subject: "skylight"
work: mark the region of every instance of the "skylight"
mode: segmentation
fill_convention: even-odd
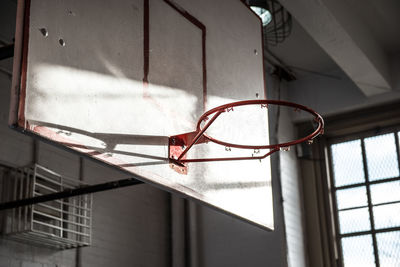
[[[268,25],[271,22],[272,18],[271,13],[266,9],[259,7],[253,6],[249,7],[261,18],[263,25],[264,26]]]

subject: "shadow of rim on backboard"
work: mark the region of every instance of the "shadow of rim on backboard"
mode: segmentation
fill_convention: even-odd
[[[133,163],[119,164],[118,167],[130,167],[168,164],[170,164],[168,157],[163,157],[139,153],[123,151],[115,149],[116,145],[126,144],[127,145],[140,145],[163,146],[168,145],[169,136],[141,135],[118,134],[106,133],[95,133],[72,127],[51,123],[39,121],[29,120],[29,122],[37,127],[44,127],[57,129],[55,133],[65,133],[67,136],[73,133],[90,137],[98,140],[104,143],[106,147],[104,148],[79,144],[75,143],[71,140],[71,142],[61,142],[59,143],[71,148],[76,148],[92,150],[94,151],[88,154],[94,156],[103,154],[111,156],[114,154],[118,154],[149,159],[156,160],[154,161]]]

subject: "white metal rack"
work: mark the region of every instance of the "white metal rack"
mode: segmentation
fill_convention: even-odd
[[[82,195],[23,206],[4,211],[3,224],[3,233],[11,238],[31,242],[37,244],[63,249],[90,245],[91,241],[92,194],[85,194]],[[35,163],[34,165],[16,169],[13,175],[3,177],[3,184],[2,201],[14,201],[63,191],[69,189],[78,188],[85,185],[77,180],[69,179],[46,168]]]

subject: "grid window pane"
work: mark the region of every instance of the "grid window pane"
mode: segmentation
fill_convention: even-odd
[[[362,158],[361,141],[359,140],[352,141],[331,145],[332,161],[335,187],[346,185],[358,183],[365,182],[363,165]]]
[[[378,229],[393,227],[400,226],[400,203],[395,204],[383,205],[373,207],[374,220],[375,224],[375,228]]]
[[[393,133],[388,134],[370,137],[365,139],[365,146],[368,169],[369,179],[371,181],[377,180],[385,178],[398,177],[399,175],[399,168],[397,160],[397,153],[395,143],[395,138]]]
[[[376,266],[375,255],[379,255],[379,266],[384,267],[400,266],[400,172],[398,151],[400,147],[396,147],[396,138],[400,138],[400,132],[396,132],[330,145],[332,173],[336,204],[338,215],[338,222],[344,266]],[[390,182],[382,179],[394,178]],[[368,207],[368,203],[372,204],[372,211]],[[372,184],[366,181],[366,176]],[[374,222],[374,228],[372,228],[371,222]],[[375,229],[382,233],[375,233]],[[370,231],[367,235],[364,231]]]
[[[359,266],[368,267],[375,267],[375,262],[373,249],[372,238],[370,235],[362,235],[364,236],[359,236],[342,238],[341,241],[342,245],[343,257],[344,266],[349,267]]]
[[[391,202],[396,201],[400,201],[400,181],[395,181],[391,182],[383,183],[379,184],[375,184],[371,185],[371,194],[372,204],[377,204]]]
[[[337,206],[339,210],[348,208],[366,206],[368,205],[367,200],[367,196],[366,187],[364,186],[359,186],[361,187],[356,187],[354,188],[337,190],[336,192],[337,202]]]
[[[395,232],[390,232],[377,234],[377,239],[379,258],[381,267],[385,267],[400,266],[400,230]]]
[[[359,209],[355,209],[343,211],[339,211],[339,221],[340,233],[342,234],[356,232],[371,230],[368,208],[361,208]]]

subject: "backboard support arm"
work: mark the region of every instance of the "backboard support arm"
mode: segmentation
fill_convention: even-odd
[[[23,206],[36,204],[54,200],[62,199],[70,197],[105,191],[124,187],[142,184],[142,182],[134,178],[128,178],[115,181],[107,182],[99,184],[85,186],[77,188],[71,189],[66,189],[66,190],[54,193],[42,195],[34,197],[22,199],[17,200],[8,202],[0,203],[0,210],[3,210],[15,208]]]

